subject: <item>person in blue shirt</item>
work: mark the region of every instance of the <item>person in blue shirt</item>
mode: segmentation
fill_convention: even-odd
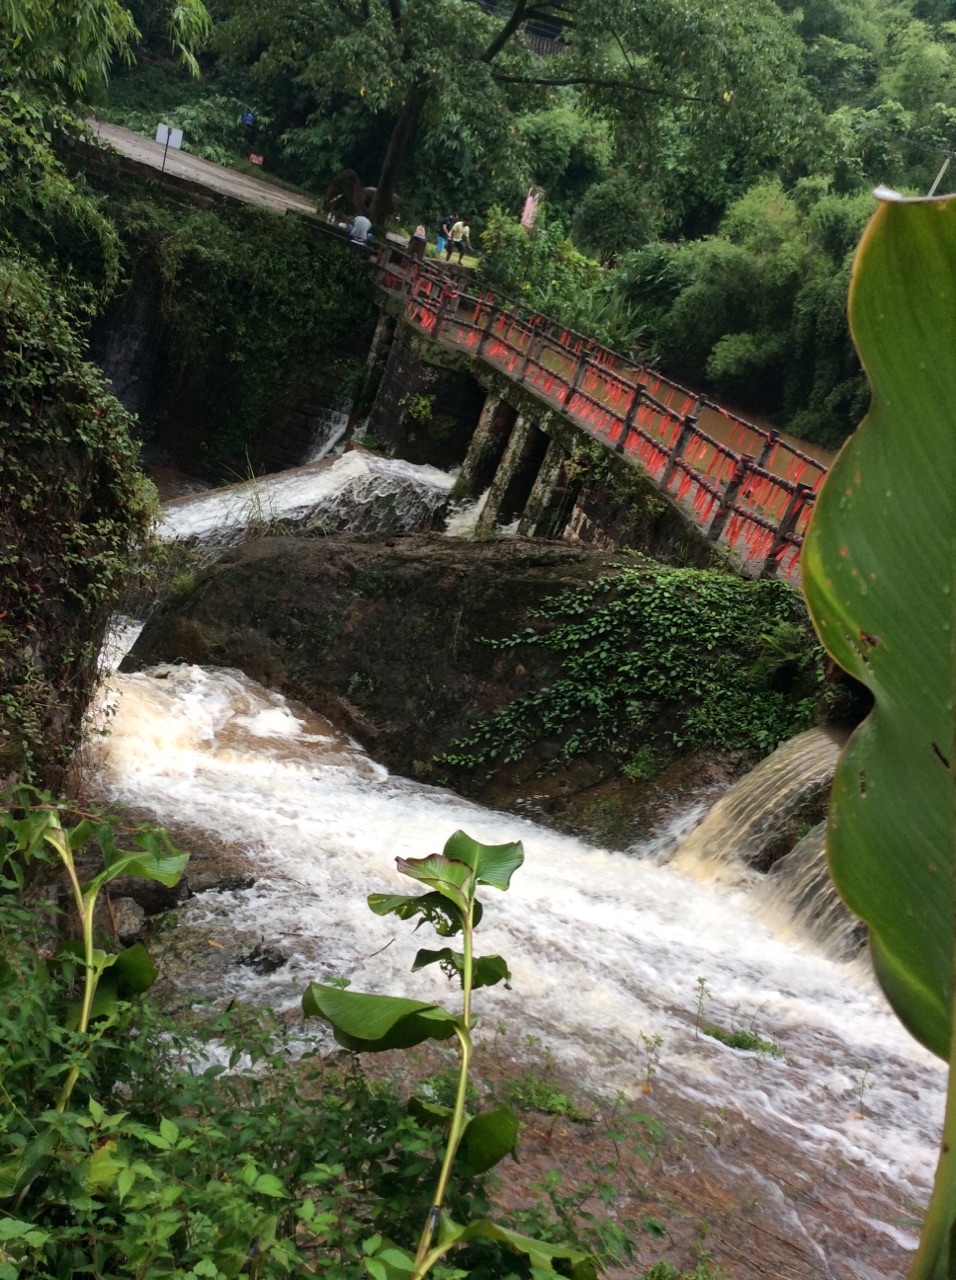
[[[452,227],[458,219],[459,215],[455,213],[445,216],[440,222],[438,235],[436,241],[436,251],[439,257],[444,251],[449,240]]]

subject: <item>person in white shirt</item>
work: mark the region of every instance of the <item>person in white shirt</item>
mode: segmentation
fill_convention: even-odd
[[[368,244],[371,239],[371,222],[364,214],[360,214],[355,218],[353,223],[349,232],[349,238],[352,243],[358,244],[364,246]]]
[[[466,245],[469,252],[473,252],[470,242],[470,228],[466,219],[460,218],[452,227],[450,239],[447,247],[446,260],[450,262],[453,252],[457,250],[459,254],[458,263],[462,263]]]

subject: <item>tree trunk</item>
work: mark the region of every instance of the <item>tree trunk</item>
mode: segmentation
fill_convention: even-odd
[[[373,199],[369,216],[377,233],[383,236],[391,224],[395,189],[403,176],[429,92],[428,86],[419,84],[412,87],[390,137],[375,195]]]

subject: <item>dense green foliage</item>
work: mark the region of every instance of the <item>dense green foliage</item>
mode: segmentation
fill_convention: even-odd
[[[159,337],[173,380],[162,411],[187,420],[200,457],[241,468],[265,412],[288,398],[290,389],[322,367],[329,385],[342,384],[352,371],[350,346],[357,351],[372,322],[372,288],[366,264],[302,220],[241,205],[199,210],[158,196],[153,189],[127,179],[111,188],[107,208],[127,250],[130,272],[141,280],[157,280],[161,303]]]
[[[26,261],[0,257],[0,349],[6,354],[0,368],[0,546],[0,774],[59,784],[80,730],[80,719],[95,678],[97,659],[107,621],[125,583],[130,552],[144,535],[152,513],[148,486],[139,472],[128,416],[116,399],[104,392],[99,372],[83,358],[80,340],[69,318],[70,297]]]
[[[285,0],[255,6],[219,0],[206,87],[196,89],[157,64],[146,72],[152,93],[137,98],[136,74],[117,77],[114,110],[141,125],[174,110],[192,148],[219,159],[244,157],[250,146],[266,155],[267,168],[320,194],[336,172],[347,165],[399,195],[401,222],[410,229],[421,219],[433,235],[439,217],[456,208],[469,213],[473,241],[490,232],[485,278],[626,351],[635,344],[676,377],[820,443],[839,444],[857,419],[866,392],[844,320],[848,257],[874,184],[926,191],[946,158],[956,117],[956,51],[947,4],[918,0],[859,0],[798,6],[792,0],[692,1],[590,0],[573,8],[527,4],[487,11],[465,0],[433,13],[402,3],[343,10],[331,0],[320,0],[306,12]],[[545,226],[531,271],[497,208],[516,216],[530,183],[546,190]],[[571,257],[573,249],[612,269],[606,274]],[[242,107],[256,107],[255,125],[239,124]],[[747,225],[757,210],[773,232]],[[541,34],[553,39],[548,53],[534,52]]]
[[[543,625],[494,644],[520,651],[523,646],[542,646],[562,656],[559,674],[549,686],[511,704],[458,741],[440,762],[469,770],[520,759],[535,739],[552,740],[554,764],[604,752],[636,776],[646,776],[677,751],[704,747],[753,749],[765,753],[814,721],[822,672],[820,655],[807,631],[792,621],[793,595],[787,584],[771,581],[749,582],[720,572],[659,568],[631,568],[550,600],[537,614]]]
[[[209,15],[201,0],[177,0],[173,3],[148,4],[138,0],[131,4],[116,0],[0,0],[0,80],[12,80],[36,90],[45,100],[57,100],[86,92],[93,84],[106,80],[113,58],[132,59],[132,48],[140,33],[137,23],[145,15],[163,24],[165,38],[176,53],[191,69],[198,70],[194,50],[209,32]]]
[[[116,285],[120,274],[120,253],[116,232],[85,185],[71,178],[53,149],[51,129],[76,133],[76,123],[64,110],[44,103],[19,88],[0,82],[0,217],[0,252],[10,252],[19,258],[28,257],[61,281],[69,290],[70,311],[88,313],[102,304],[103,297]]]
[[[136,34],[134,15],[118,0],[102,4],[44,0],[0,4],[0,404],[0,464],[4,473],[0,509],[0,773],[6,779],[32,779],[60,787],[88,703],[107,621],[125,581],[130,556],[145,536],[152,509],[138,468],[129,415],[104,390],[100,373],[86,361],[78,327],[100,308],[121,274],[117,233],[86,188],[69,177],[53,146],[78,131],[73,98],[105,77],[113,57],[128,55]],[[198,0],[187,0],[163,12],[167,37],[187,60],[206,27],[207,13]]]
[[[794,433],[835,447],[842,441],[847,423],[856,421],[865,408],[866,394],[844,315],[852,255],[873,205],[869,195],[841,196],[828,191],[826,182],[803,179],[789,195],[778,180],[766,180],[730,205],[715,236],[674,245],[654,245],[624,258],[617,274],[619,286],[644,324],[652,355],[680,379],[706,378],[706,384],[732,403],[747,403],[775,420],[788,422]]]
[[[498,208],[494,206],[488,213],[482,240],[483,253],[476,271],[480,280],[503,295],[513,294],[530,308],[559,319],[574,330],[612,345],[622,345],[633,335],[635,327],[634,315],[625,298],[604,276],[598,263],[577,250],[560,221],[550,219],[544,211],[530,232]]]

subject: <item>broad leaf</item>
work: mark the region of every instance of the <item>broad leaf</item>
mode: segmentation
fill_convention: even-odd
[[[97,875],[89,884],[85,893],[94,888],[98,890],[102,885],[122,875],[127,875],[159,882],[168,887],[174,887],[178,882],[189,860],[189,853],[168,853],[158,846],[141,852],[117,854],[110,862],[107,869]]]
[[[448,1131],[453,1110],[451,1107],[445,1106],[413,1096],[408,1101],[408,1111],[420,1124],[433,1129]]]
[[[563,1264],[561,1274],[568,1275],[565,1268],[569,1267],[572,1280],[597,1280],[597,1271],[592,1256],[570,1246],[551,1245],[500,1226],[489,1219],[476,1220],[463,1227],[446,1218],[442,1222],[439,1238],[441,1242],[454,1241],[462,1244],[473,1239],[489,1239],[527,1256],[532,1266],[546,1272],[557,1274],[553,1264],[559,1261]]]
[[[443,852],[446,858],[465,862],[475,873],[477,883],[485,884],[507,891],[511,877],[524,861],[523,845],[518,841],[496,846],[483,845],[459,829],[448,839]]]
[[[337,1041],[349,1050],[374,1052],[397,1048],[408,1048],[430,1039],[443,1040],[455,1034],[460,1020],[437,1005],[403,998],[355,992],[312,982],[303,996],[302,1005],[305,1016],[320,1016],[331,1023]]]
[[[475,880],[472,869],[467,863],[450,860],[439,854],[432,854],[425,858],[417,859],[396,858],[396,864],[399,872],[428,885],[449,899],[464,916],[467,912],[469,899],[474,895]]]
[[[158,972],[143,944],[137,943],[114,956],[95,949],[94,958],[100,973],[90,1011],[91,1019],[110,1016],[120,1003],[149,989],[155,981]],[[66,1008],[65,1025],[72,1030],[77,1027],[81,1009],[81,1001],[68,1001]],[[67,954],[82,957],[82,944],[73,940],[58,949],[58,955]]]
[[[826,842],[833,877],[848,906],[868,923],[876,972],[896,1012],[915,1037],[944,1059],[950,1057],[953,987],[954,689],[956,456],[956,198],[912,203],[889,197],[871,220],[855,264],[850,301],[851,327],[872,387],[872,405],[861,427],[840,453],[821,492],[801,560],[807,599],[818,633],[833,658],[872,690],[875,707],[851,737],[836,771]],[[912,1276],[940,1278],[956,1274],[951,1241],[956,1210],[956,1111],[951,1080],[944,1144],[934,1194]]]
[[[806,595],[816,628],[832,657],[873,691],[875,707],[849,740],[836,774],[826,843],[833,877],[848,906],[868,923],[877,973],[897,1013],[917,1039],[942,1057],[949,1058],[953,977],[953,733],[954,513],[956,505],[956,438],[952,411],[956,398],[956,200],[925,203],[884,202],[870,224],[856,262],[850,300],[851,325],[874,392],[870,412],[835,462],[820,494],[802,558]]]
[[[5,810],[0,809],[0,825],[11,833],[16,845],[16,851],[24,862],[28,862],[41,851],[45,839],[56,848],[66,839],[61,830],[58,817],[53,810],[30,810],[32,792],[23,791],[6,798],[4,803],[10,807]],[[27,810],[23,817],[16,818],[10,810],[22,807]],[[5,848],[4,853],[5,858],[12,850]]]
[[[439,892],[435,891],[416,896],[374,894],[368,895],[367,901],[371,910],[380,916],[395,914],[405,921],[417,915],[432,925],[441,937],[451,937],[462,930],[462,913],[451,900]],[[473,905],[473,925],[478,926],[483,912],[481,905],[476,899]]]
[[[141,993],[149,989],[155,982],[158,972],[145,947],[139,943],[135,943],[116,956],[113,965],[113,972],[121,981],[124,994]]]
[[[474,957],[472,968],[472,989],[494,985],[503,980],[508,981],[511,975],[502,956]],[[446,947],[436,951],[424,949],[418,951],[411,970],[416,971],[434,963],[440,963],[446,972],[457,974],[460,980],[463,976],[464,964],[463,954]]]
[[[519,1125],[517,1117],[508,1105],[502,1104],[493,1110],[473,1117],[464,1130],[457,1159],[459,1171],[471,1175],[484,1172],[491,1168],[507,1155],[514,1153],[517,1145]]]

